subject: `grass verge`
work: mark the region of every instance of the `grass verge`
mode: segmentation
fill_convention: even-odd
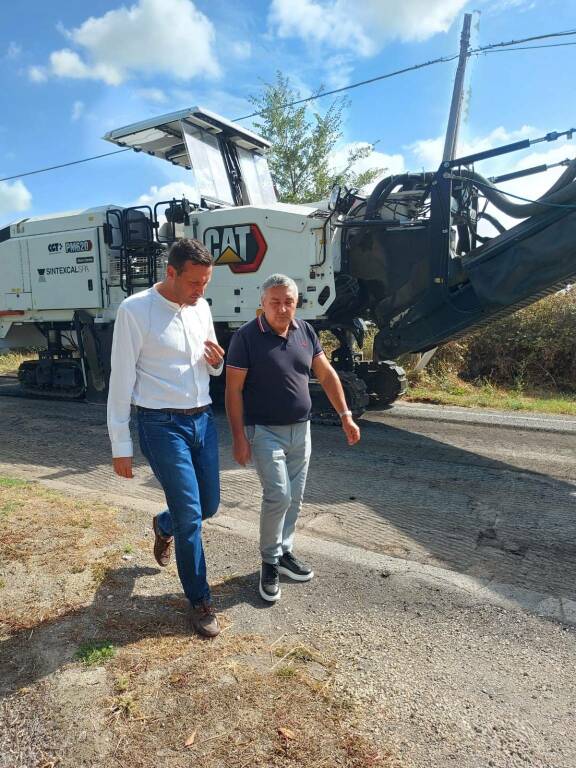
[[[496,386],[488,382],[477,384],[466,382],[454,375],[447,375],[443,377],[429,377],[412,384],[405,398],[407,401],[481,408],[491,408],[501,410],[522,411],[539,413],[576,415],[576,395],[541,392],[526,392],[521,389],[509,389]]]

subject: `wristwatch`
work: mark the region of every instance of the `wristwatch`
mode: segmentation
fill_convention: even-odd
[[[352,416],[352,411],[350,410],[344,410],[346,411],[339,412],[338,415],[341,419],[342,418],[345,416]]]

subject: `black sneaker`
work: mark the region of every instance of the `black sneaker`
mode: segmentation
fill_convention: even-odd
[[[313,570],[307,565],[293,556],[292,552],[285,552],[281,557],[278,564],[278,569],[279,573],[288,577],[293,580],[304,582],[312,579],[314,575]]]
[[[281,593],[278,570],[277,564],[270,564],[263,561],[262,564],[259,585],[259,592],[261,597],[268,602],[274,602],[280,599]]]

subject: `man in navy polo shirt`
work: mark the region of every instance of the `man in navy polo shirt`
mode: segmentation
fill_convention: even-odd
[[[228,350],[226,385],[226,408],[232,432],[234,458],[241,466],[253,459],[263,487],[263,497],[260,522],[260,547],[262,559],[259,592],[264,601],[275,602],[280,598],[279,573],[297,581],[309,581],[314,575],[311,568],[296,558],[292,552],[296,522],[302,503],[311,450],[310,421],[311,402],[308,385],[311,373],[317,378],[338,414],[349,445],[354,445],[360,438],[360,430],[353,420],[338,375],[326,358],[314,329],[306,322],[295,318],[298,296],[297,284],[286,275],[274,274],[263,282],[261,303],[264,313],[246,324],[234,334]]]

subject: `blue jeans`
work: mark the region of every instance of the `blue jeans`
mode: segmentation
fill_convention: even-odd
[[[158,516],[158,526],[163,535],[174,537],[175,555],[179,576],[186,596],[192,604],[210,598],[201,534],[202,520],[212,517],[216,512],[220,503],[219,461],[216,429],[212,409],[197,414],[185,415],[155,411],[138,410],[138,428],[141,449],[164,491],[168,509]]]
[[[296,523],[302,504],[311,452],[310,421],[281,426],[271,426],[259,425],[245,427],[246,434],[251,446],[252,458],[262,485],[263,493],[260,521],[260,549],[263,562],[277,563],[284,552],[292,552]]]

